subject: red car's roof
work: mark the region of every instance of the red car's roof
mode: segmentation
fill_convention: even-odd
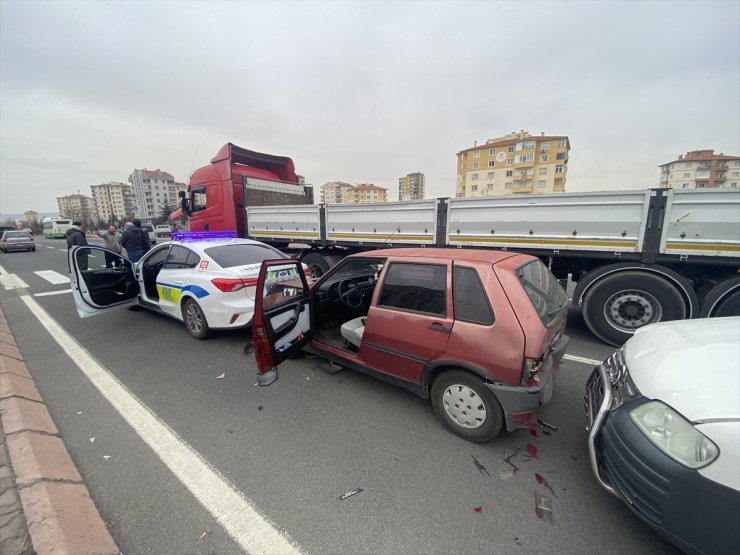
[[[462,260],[474,262],[481,262],[494,264],[511,257],[520,255],[520,253],[505,251],[499,251],[479,249],[435,248],[396,248],[394,249],[384,249],[372,251],[368,251],[354,255],[354,257],[375,257],[379,256],[383,257],[424,258],[434,258],[448,260]]]

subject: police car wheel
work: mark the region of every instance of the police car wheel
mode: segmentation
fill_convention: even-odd
[[[211,333],[205,316],[199,305],[193,299],[186,299],[182,307],[183,319],[188,332],[196,339],[204,339]]]

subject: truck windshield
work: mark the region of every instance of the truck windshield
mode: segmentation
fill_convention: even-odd
[[[553,322],[560,311],[567,303],[567,296],[556,278],[540,260],[534,260],[519,268],[516,273],[523,287],[544,325],[548,326]]]

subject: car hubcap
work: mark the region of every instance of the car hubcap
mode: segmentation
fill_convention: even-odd
[[[191,304],[187,310],[187,318],[189,326],[193,331],[197,333],[201,331],[202,325],[202,320],[199,312],[195,306]]]
[[[660,304],[653,296],[646,292],[634,290],[625,290],[612,295],[605,304],[604,309],[606,318],[613,326],[622,331],[632,332],[637,328],[652,322],[661,321],[662,312]]]
[[[477,428],[484,424],[486,417],[486,409],[483,401],[474,390],[464,385],[455,384],[448,387],[443,394],[443,404],[446,412],[453,421],[464,428]]]

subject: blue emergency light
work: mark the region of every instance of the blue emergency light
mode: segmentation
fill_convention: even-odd
[[[236,231],[205,231],[203,232],[177,232],[171,234],[171,238],[175,240],[194,239],[202,239],[225,238],[236,238]]]

